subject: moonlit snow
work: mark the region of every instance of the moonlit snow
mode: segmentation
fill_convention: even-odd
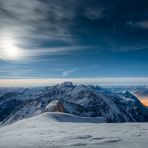
[[[43,114],[19,121],[15,123],[8,126],[2,127],[0,129],[0,148],[66,148],[64,147],[71,148],[79,147],[81,148],[85,147],[86,148],[146,148],[148,144],[148,123],[118,123],[114,124],[104,123],[103,119],[99,118],[90,118],[92,117],[86,118],[78,117],[62,113],[43,113]]]

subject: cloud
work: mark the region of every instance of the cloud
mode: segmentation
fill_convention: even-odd
[[[0,31],[0,60],[10,60],[4,54],[1,44],[5,41],[10,40],[14,40],[16,46],[22,54],[16,59],[25,59],[41,56],[47,54],[60,54],[64,52],[73,50],[73,47],[64,47],[64,46],[57,48],[41,47],[39,41],[55,41],[56,43],[60,41],[65,42],[71,43],[73,39],[71,32],[71,25],[73,25],[73,20],[76,15],[77,2],[73,1],[65,0],[62,1],[56,0],[5,0],[0,0],[0,26],[1,30]],[[31,47],[37,45],[33,48]]]
[[[112,46],[112,48],[108,48],[107,51],[118,52],[122,53],[127,52],[143,51],[147,51],[148,47],[148,45],[138,44],[134,44],[132,45],[133,44],[125,46],[124,45],[122,46]]]
[[[143,29],[148,29],[148,20],[143,20],[145,21],[133,22],[128,22],[128,26],[129,25],[133,27],[137,27]]]
[[[0,78],[7,78],[11,76],[12,77],[16,77],[16,79],[19,75],[19,77],[22,76],[29,74],[35,71],[34,69],[24,68],[17,68],[19,67],[15,68],[11,67],[7,67],[5,68],[1,68],[0,73]]]
[[[58,71],[62,71],[62,76],[65,77],[77,72],[79,71],[83,72],[81,71],[85,72],[83,71],[88,71],[100,68],[102,66],[98,65],[92,65],[88,67],[81,67],[77,68],[79,67],[75,68],[74,68],[66,70],[61,68],[55,70]]]
[[[33,49],[25,48],[27,49],[23,48],[18,48],[19,52],[20,52],[19,56],[14,59],[17,60],[25,60],[29,61],[27,60],[40,61],[50,61],[50,59],[41,59],[42,58],[45,56],[57,55],[68,54],[70,51],[70,53],[75,51],[89,49],[89,48],[93,48],[94,47],[80,46],[68,46],[66,47],[53,47],[49,48],[51,47],[39,48],[31,48]],[[10,59],[8,58],[10,57],[7,57],[1,48],[0,46],[0,60],[12,60]],[[38,59],[39,57],[40,59]]]
[[[30,57],[37,56],[52,55],[59,54],[64,54],[65,52],[67,53],[69,51],[83,50],[91,47],[79,46],[72,46],[74,47],[70,46],[68,47],[59,47],[51,48],[53,47],[49,48],[41,48],[33,49],[29,50],[31,49],[26,49],[24,52],[24,56],[32,56]]]
[[[136,22],[136,26],[137,26],[143,29],[148,29],[148,21],[142,21],[137,23]]]
[[[66,70],[62,72],[62,76],[64,77],[69,76],[69,75],[78,71],[78,68],[74,68],[72,69]]]
[[[73,40],[73,34],[71,28],[72,27],[73,27],[76,22],[75,18],[80,15],[81,12],[77,11],[81,8],[83,8],[84,14],[85,15],[90,19],[95,19],[99,18],[103,16],[104,9],[102,8],[89,8],[89,6],[87,6],[85,10],[84,7],[85,3],[81,0],[77,1],[71,0],[6,0],[1,0],[0,3],[0,25],[1,29],[0,33],[2,38],[8,37],[11,36],[12,38],[16,38],[20,42],[25,39],[41,39],[58,40],[69,41]]]
[[[15,46],[23,53],[16,59],[26,59],[34,57],[37,57],[49,54],[50,55],[56,54],[60,54],[71,51],[84,49],[85,47],[73,45],[74,36],[72,32],[72,26],[76,23],[75,18],[80,15],[78,11],[79,7],[83,7],[81,1],[65,0],[59,1],[61,0],[4,0],[0,0],[0,29],[1,27],[0,34],[0,60],[9,60],[2,51],[2,46],[1,46],[4,41],[11,40],[15,41]],[[40,42],[45,40],[49,42],[54,40],[55,44],[61,41],[65,43],[67,41],[69,46],[51,47],[44,47],[40,46]],[[97,18],[101,15],[103,10],[97,10],[87,9],[86,12],[87,17],[93,19]]]
[[[104,13],[105,9],[103,8],[86,8],[84,14],[88,19],[93,20],[94,20],[104,17]]]
[[[88,48],[80,45],[81,39],[75,37],[74,26],[77,25],[78,19],[80,16],[89,18],[91,20],[97,19],[103,17],[105,9],[101,7],[96,6],[88,5],[88,0],[84,2],[83,0],[42,0],[0,0],[0,29],[1,27],[0,34],[0,60],[9,60],[2,51],[2,46],[1,46],[4,41],[10,40],[14,40],[16,46],[22,54],[18,58],[19,60],[40,57],[38,56],[61,54],[71,51],[78,50],[86,49]],[[59,47],[54,47],[50,46],[50,42],[56,46],[56,45]],[[46,42],[44,45],[40,42]],[[61,41],[61,46],[57,45],[57,42],[59,45]],[[45,44],[48,42],[47,47]],[[64,42],[64,47],[62,44]],[[77,11],[81,9],[81,11]]]
[[[4,1],[6,0],[1,0],[0,11],[0,25],[2,29],[3,27],[4,32],[8,31],[16,37],[28,38],[33,37],[38,38],[42,37],[43,38],[64,39],[70,38],[70,34],[69,27],[71,23],[71,21],[75,16],[75,7],[76,3],[72,2],[71,4],[66,0],[62,1],[54,0],[45,1],[47,0],[39,1],[41,0],[12,0]]]

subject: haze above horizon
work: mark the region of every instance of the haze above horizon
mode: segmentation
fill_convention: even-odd
[[[35,79],[0,79],[0,87],[10,87],[28,86],[48,86],[60,84],[64,82],[73,82],[75,84],[92,85],[109,86],[128,86],[134,85],[134,86],[146,85],[147,87],[148,83],[148,78],[61,78],[56,78],[37,79],[33,78]]]

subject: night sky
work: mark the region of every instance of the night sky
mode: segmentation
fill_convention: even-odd
[[[148,0],[0,0],[0,79],[17,78],[80,78],[121,77],[148,77]]]

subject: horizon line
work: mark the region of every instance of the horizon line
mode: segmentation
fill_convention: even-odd
[[[101,85],[105,86],[112,85],[148,85],[148,77],[114,77],[99,77],[97,78],[21,78],[15,79],[17,78],[0,79],[0,87],[8,87],[31,86],[49,86],[63,83],[64,82],[73,82],[74,84],[78,84],[95,85]]]

